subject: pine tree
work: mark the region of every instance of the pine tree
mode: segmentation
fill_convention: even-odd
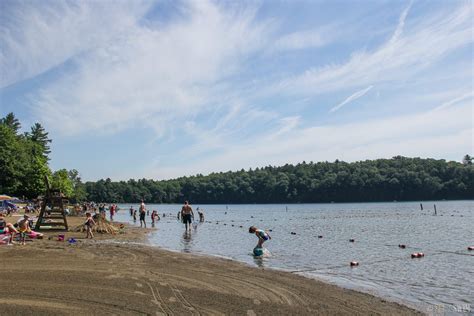
[[[47,137],[49,133],[45,131],[44,127],[39,123],[35,123],[31,128],[31,133],[27,134],[27,135],[31,140],[39,145],[41,149],[41,153],[48,161],[49,159],[48,155],[51,153],[49,144],[52,140]]]
[[[15,132],[16,135],[21,127],[21,125],[19,121],[12,112],[10,113],[8,113],[5,118],[0,119],[0,123],[3,124],[4,124]]]

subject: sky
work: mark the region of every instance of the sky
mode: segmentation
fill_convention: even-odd
[[[474,54],[474,2],[467,0],[435,1],[372,0],[196,1],[110,1],[23,1],[1,0],[0,8],[0,117],[14,111],[26,131],[36,122],[41,122],[53,140],[50,165],[52,169],[77,169],[84,180],[141,178],[166,179],[189,175],[313,161],[353,161],[391,157],[399,155],[460,161],[465,154],[474,154],[473,128]]]

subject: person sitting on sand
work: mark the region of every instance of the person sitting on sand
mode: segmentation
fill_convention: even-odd
[[[26,243],[26,239],[27,233],[31,232],[31,230],[29,224],[29,216],[25,214],[22,219],[18,222],[18,230],[20,234],[20,239],[21,245],[25,245]]]
[[[184,224],[185,222],[185,228],[187,232],[189,226],[189,231],[191,231],[191,227],[192,219],[194,216],[193,210],[192,209],[188,202],[189,201],[185,201],[181,211],[181,217]]]
[[[19,232],[15,229],[15,228],[11,223],[7,223],[4,217],[3,213],[0,213],[0,234],[10,235],[8,242],[8,244],[13,244],[13,239],[15,234]]]
[[[89,235],[91,239],[95,237],[94,236],[92,230],[93,226],[96,224],[91,214],[92,213],[87,212],[86,215],[86,220],[84,224],[84,227],[86,231],[86,238],[89,238]]]
[[[258,227],[252,226],[249,229],[249,233],[254,234],[258,237],[258,242],[256,248],[263,248],[263,243],[268,240],[272,238],[271,237],[268,233],[263,230],[256,228]]]

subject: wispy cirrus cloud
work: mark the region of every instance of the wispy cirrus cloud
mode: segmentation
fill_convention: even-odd
[[[324,36],[324,32],[329,30],[321,30],[317,29],[315,30],[311,30],[299,31],[284,35],[278,38],[273,44],[270,50],[274,52],[283,51],[289,51],[320,47],[328,43],[329,38]]]
[[[107,1],[93,3],[77,1],[73,2],[45,0],[39,6],[33,1],[2,1],[0,13],[0,34],[2,50],[0,57],[0,68],[2,72],[0,79],[0,88],[36,76],[57,66],[76,56],[119,39],[121,34],[128,33],[130,28],[134,28],[138,19],[150,8],[151,2],[139,0],[132,2],[121,2],[121,5],[114,5]]]
[[[338,110],[345,105],[363,96],[374,87],[371,85],[364,89],[358,91],[348,97],[343,101],[337,105],[332,108],[331,108],[329,112],[334,112]]]
[[[98,26],[104,18],[98,14],[90,17],[89,12],[93,11],[92,2],[81,2],[81,10],[74,9],[77,16],[69,21],[60,19],[65,26],[56,31],[64,33],[52,36],[59,42],[50,44],[50,49],[60,45],[60,38],[76,37],[80,48],[67,50],[64,55],[73,60],[72,68],[31,96],[30,101],[35,115],[48,125],[65,135],[78,134],[87,131],[103,131],[112,132],[125,128],[140,126],[150,127],[158,133],[165,133],[175,119],[181,116],[195,115],[216,101],[215,83],[238,70],[241,59],[259,48],[262,44],[266,28],[265,24],[254,22],[255,9],[251,7],[239,8],[233,11],[226,11],[209,1],[183,3],[186,19],[179,19],[157,29],[142,22],[144,12],[134,8],[142,14],[133,15],[128,13],[129,6],[133,6],[134,2],[126,2],[125,8],[115,10],[112,24],[127,26],[107,30],[107,34],[112,40],[97,41],[90,48],[87,44],[89,40],[88,30],[70,32],[76,25],[76,20],[92,21],[93,28]],[[58,28],[57,22],[40,21],[48,30]],[[63,11],[74,10],[53,7],[49,10],[59,17]],[[34,34],[27,33],[24,46],[32,45]],[[65,58],[61,56],[42,68],[52,67]],[[58,121],[64,122],[59,126],[53,123]],[[120,1],[113,8],[122,6]]]
[[[333,92],[344,88],[381,83],[388,83],[396,81],[406,80],[438,61],[449,53],[473,42],[472,31],[472,25],[473,13],[469,4],[464,4],[448,14],[434,15],[429,18],[412,22],[411,29],[407,32],[403,32],[405,25],[405,21],[409,13],[410,4],[401,14],[396,28],[392,35],[384,44],[372,51],[359,51],[352,53],[347,62],[309,69],[302,73],[284,80],[264,91],[269,94],[282,93],[293,95],[315,95],[328,92]]]

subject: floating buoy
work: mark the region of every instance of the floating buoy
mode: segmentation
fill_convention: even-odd
[[[323,236],[321,235],[319,235],[318,238],[323,238]]]
[[[349,242],[355,242],[355,239],[349,239]]]
[[[469,246],[468,245],[467,250],[472,251],[474,250],[474,246]]]
[[[399,246],[398,244],[399,248],[404,249],[406,248],[406,245],[404,244],[399,244]]]
[[[351,267],[357,266],[360,264],[356,261],[351,261],[350,264]]]
[[[272,229],[269,229],[270,232],[272,232]]]
[[[234,227],[234,224],[230,225],[233,227]]]
[[[296,235],[296,232],[291,232],[292,235]]]
[[[225,226],[228,224],[224,223],[224,227]]]
[[[243,226],[241,225],[238,227],[243,228]]]
[[[411,254],[411,258],[419,258],[424,257],[424,253],[420,253],[422,252],[418,253],[413,253]]]

